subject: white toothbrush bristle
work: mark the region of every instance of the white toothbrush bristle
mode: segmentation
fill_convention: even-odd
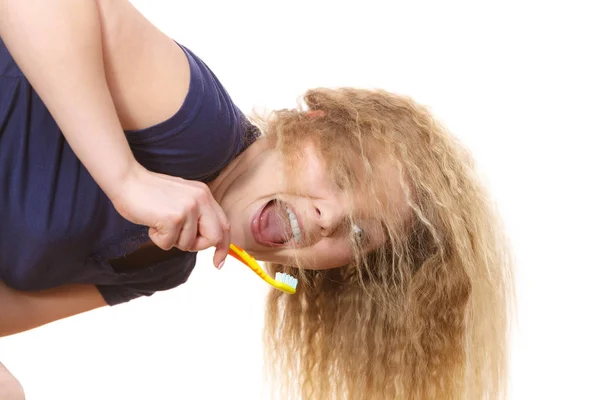
[[[275,279],[280,282],[284,283],[290,286],[295,289],[297,288],[298,280],[295,278],[287,274],[278,272],[276,273],[276,277]]]

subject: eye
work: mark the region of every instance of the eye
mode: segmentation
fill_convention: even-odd
[[[359,243],[364,243],[366,240],[366,235],[363,229],[358,226],[354,223],[352,226],[352,232],[354,240],[356,240],[358,244]]]

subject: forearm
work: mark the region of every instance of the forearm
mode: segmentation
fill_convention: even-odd
[[[56,121],[72,149],[107,195],[112,198],[118,190],[118,184],[137,165],[126,140],[106,81],[102,51],[101,25],[96,2],[89,0],[0,0],[0,35],[16,61]]]

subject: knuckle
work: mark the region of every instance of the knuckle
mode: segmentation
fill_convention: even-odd
[[[170,220],[173,225],[178,226],[182,225],[184,223],[185,219],[183,214],[175,214],[177,215],[173,215]]]
[[[206,204],[208,200],[208,196],[207,195],[204,191],[196,191],[195,197],[199,204]]]
[[[229,233],[231,230],[231,224],[228,222],[224,222],[222,226],[223,233],[224,232]]]
[[[176,225],[179,225],[185,221],[185,218],[186,212],[174,212],[170,214],[169,214],[168,218],[169,222],[170,222]]]
[[[197,188],[195,192],[196,192],[196,197],[200,200],[204,202],[210,199],[211,195],[210,190],[205,184],[201,183]]]
[[[184,206],[184,208],[183,213],[187,215],[188,214],[193,212],[197,207],[197,206],[196,202],[192,201],[188,201]]]
[[[211,244],[209,245],[214,246],[218,244],[222,241],[224,235],[223,234],[220,230],[215,230],[205,236],[207,240]]]
[[[197,187],[204,190],[210,190],[207,184],[203,182],[195,181]]]

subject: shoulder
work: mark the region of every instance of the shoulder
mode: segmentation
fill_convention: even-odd
[[[154,125],[170,117],[181,107],[188,90],[190,75],[188,59],[177,44],[149,21],[130,3],[124,0],[108,0],[106,1],[97,1],[102,27],[102,40],[105,72],[108,85],[123,128],[130,130],[136,130]]]
[[[130,4],[123,0],[109,0],[104,2],[98,2],[103,24],[103,47],[107,80],[123,127],[126,131],[129,142],[140,163],[154,171],[190,179],[209,180],[247,146],[248,129],[254,131],[215,74],[196,54],[172,40],[154,26]]]
[[[190,74],[188,92],[180,109],[167,120],[145,129],[127,132],[127,137],[136,157],[141,164],[153,171],[189,179],[209,181],[234,158],[253,142],[259,134],[258,129],[252,125],[235,103],[214,72],[195,54],[183,45],[179,47],[188,58]]]

